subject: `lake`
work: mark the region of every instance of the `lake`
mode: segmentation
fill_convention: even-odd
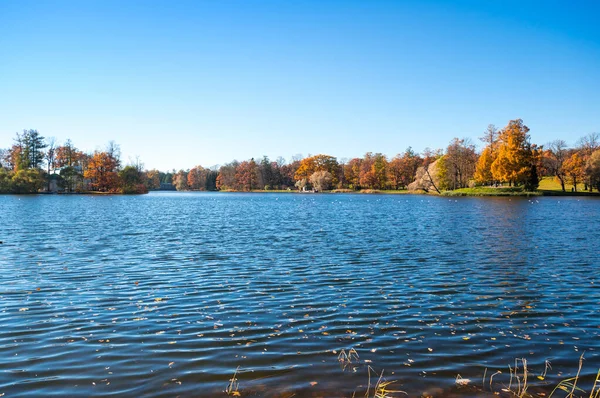
[[[0,393],[8,397],[58,396],[191,397],[224,396],[235,371],[240,396],[297,397],[364,397],[370,379],[374,385],[382,371],[387,381],[396,381],[387,389],[402,390],[410,396],[480,396],[509,387],[509,365],[514,368],[516,358],[526,358],[531,390],[549,394],[559,381],[576,375],[579,358],[585,351],[580,385],[588,391],[600,366],[600,229],[600,201],[596,198],[447,198],[413,195],[202,193],[159,192],[141,196],[79,195],[0,196]],[[455,385],[457,375],[472,381],[463,387]],[[548,360],[552,365],[542,379]]]

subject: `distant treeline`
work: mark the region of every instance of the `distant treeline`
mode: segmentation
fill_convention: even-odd
[[[119,147],[112,141],[105,150],[87,154],[77,150],[68,139],[64,145],[56,146],[54,140],[44,140],[35,129],[18,134],[12,148],[0,151],[0,192],[34,192],[57,189],[68,192],[89,191],[124,193],[140,193],[172,186],[181,191],[191,190],[204,191],[226,190],[235,191],[270,190],[312,190],[321,191],[333,189],[356,190],[398,190],[403,189],[439,192],[481,185],[494,186],[506,184],[532,191],[537,189],[541,177],[553,176],[559,183],[564,192],[566,183],[589,191],[600,190],[600,136],[595,132],[580,138],[575,147],[569,147],[564,140],[556,140],[544,146],[531,143],[528,127],[518,118],[509,122],[507,126],[499,130],[490,124],[482,138],[484,149],[478,153],[474,144],[467,139],[454,138],[446,148],[434,150],[426,149],[419,155],[410,148],[390,159],[381,153],[366,153],[363,157],[346,160],[323,154],[301,158],[293,158],[287,163],[282,157],[273,162],[266,156],[258,160],[233,161],[219,167],[207,168],[199,166],[186,170],[163,172],[156,170],[144,170],[140,162],[121,167]]]
[[[172,171],[172,182],[178,190],[232,190],[236,191],[298,189],[312,189],[320,191],[332,189],[368,190],[396,190],[405,189],[440,192],[478,185],[496,186],[502,184],[522,187],[528,191],[536,191],[541,177],[552,176],[556,178],[564,192],[566,183],[572,184],[575,190],[582,185],[585,190],[600,189],[600,136],[595,132],[582,137],[574,148],[569,148],[565,140],[555,140],[544,147],[531,143],[528,127],[524,125],[521,119],[510,121],[506,127],[500,130],[490,124],[481,139],[485,146],[479,154],[474,144],[467,139],[454,138],[445,149],[432,150],[426,149],[419,155],[410,148],[390,159],[381,153],[367,153],[361,158],[342,160],[323,154],[285,161],[281,158],[273,162],[266,156],[259,160],[232,161],[213,171],[199,166],[188,170]]]
[[[93,191],[111,193],[144,193],[148,192],[146,173],[142,169],[142,165],[137,161],[133,164],[122,167],[119,146],[111,140],[104,151],[96,151],[92,153],[85,153],[77,149],[69,139],[62,145],[57,145],[55,139],[46,139],[36,130],[25,130],[21,133],[17,133],[12,147],[8,149],[0,149],[0,192],[9,193],[34,193],[42,191],[53,192],[82,192]]]

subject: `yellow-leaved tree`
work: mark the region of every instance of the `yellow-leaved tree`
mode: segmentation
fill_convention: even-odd
[[[479,184],[489,184],[493,183],[494,178],[491,169],[491,167],[497,155],[493,151],[492,147],[489,146],[484,149],[479,158],[476,165],[476,169],[474,175],[475,181]]]
[[[523,124],[522,119],[510,120],[506,127],[500,131],[499,138],[499,142],[497,155],[491,165],[491,172],[494,179],[518,186],[523,185],[527,191],[531,191],[537,189],[539,182],[537,171],[537,165],[541,151],[534,145],[530,144],[529,128]]]

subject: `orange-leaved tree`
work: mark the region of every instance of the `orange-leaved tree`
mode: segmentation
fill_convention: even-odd
[[[585,172],[586,162],[584,156],[578,152],[574,152],[569,158],[564,161],[563,168],[568,180],[573,186],[575,192],[577,192],[577,185],[583,182],[586,175]]]
[[[535,190],[539,184],[537,173],[537,163],[539,162],[540,152],[535,145],[530,144],[529,128],[523,124],[522,119],[510,120],[508,125],[500,132],[499,137],[498,154],[491,166],[492,175],[495,180],[508,182],[517,185],[524,185],[527,190]]]
[[[336,158],[332,156],[322,154],[302,159],[298,168],[295,173],[294,178],[297,182],[304,179],[308,180],[312,174],[318,171],[327,171],[332,175],[332,179],[331,183],[335,186],[338,182],[339,168],[339,164]]]
[[[103,192],[117,192],[119,188],[118,169],[117,171],[118,164],[117,160],[107,152],[100,152],[96,151],[91,157],[84,172],[84,177],[90,180],[90,183],[92,190]]]

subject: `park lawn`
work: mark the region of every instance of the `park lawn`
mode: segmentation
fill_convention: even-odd
[[[563,192],[560,183],[553,177],[543,177],[540,181],[538,189],[544,191],[556,191]],[[571,192],[572,184],[565,183],[565,188],[566,192]],[[577,185],[578,191],[583,191],[584,187],[583,183]]]
[[[440,194],[443,196],[539,196],[543,193],[538,191],[534,192],[528,192],[524,191],[521,187],[475,187],[471,188],[464,188],[451,191],[445,191]]]

